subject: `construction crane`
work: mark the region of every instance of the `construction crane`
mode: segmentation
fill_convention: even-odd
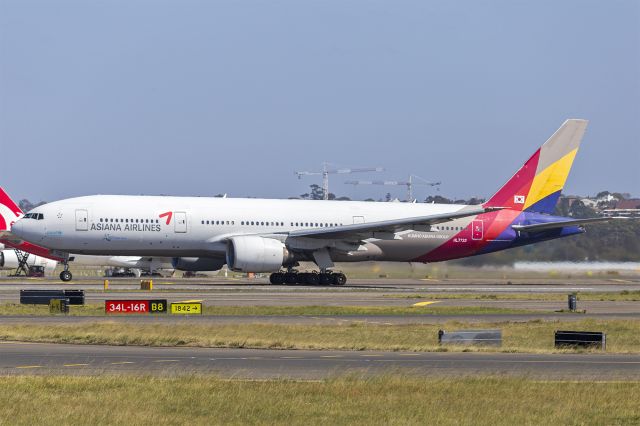
[[[330,164],[324,161],[322,164],[322,171],[295,171],[294,174],[300,179],[304,176],[322,176],[322,181],[323,199],[328,201],[329,191],[329,174],[346,174],[366,172],[380,172],[384,171],[384,168],[378,167],[356,168],[350,168],[336,169],[330,168]]]
[[[360,180],[348,181],[343,182],[346,184],[359,185],[383,185],[406,186],[407,188],[408,202],[414,202],[413,193],[413,189],[414,185],[429,186],[433,187],[438,186],[442,183],[440,182],[431,182],[427,180],[416,175],[409,175],[408,180],[406,181],[364,181]]]

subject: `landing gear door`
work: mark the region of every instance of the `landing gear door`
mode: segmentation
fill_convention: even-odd
[[[75,211],[76,221],[76,231],[87,231],[88,229],[88,214],[87,210],[80,210],[80,209]]]
[[[187,231],[187,224],[186,213],[184,212],[174,212],[175,216],[174,225],[175,233],[186,233]]]
[[[473,220],[472,223],[472,240],[482,240],[483,238],[483,221],[481,220]]]

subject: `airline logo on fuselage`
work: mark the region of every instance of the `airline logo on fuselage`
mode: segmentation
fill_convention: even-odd
[[[160,232],[161,228],[160,224],[136,223],[107,223],[100,222],[96,223],[92,223],[89,230],[96,231],[102,231],[147,232]],[[157,217],[162,218],[166,218],[166,225],[169,225],[172,219],[173,212],[169,211],[161,214]]]
[[[160,224],[156,224],[128,223],[124,224],[116,223],[102,223],[92,223],[90,229],[90,230],[95,231],[122,231],[126,232],[130,231],[135,232],[160,232],[161,228]]]

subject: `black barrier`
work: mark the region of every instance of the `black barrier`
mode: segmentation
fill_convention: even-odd
[[[85,297],[84,290],[20,290],[20,304],[44,304],[48,305],[51,299],[68,299],[68,305],[84,305],[85,301]]]
[[[568,347],[599,347],[604,351],[606,348],[606,334],[602,332],[564,331],[555,331],[555,347],[559,348]]]

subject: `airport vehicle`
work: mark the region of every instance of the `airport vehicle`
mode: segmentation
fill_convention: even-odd
[[[345,284],[346,275],[333,271],[335,262],[371,261],[434,262],[471,256],[582,233],[586,224],[611,218],[577,219],[552,215],[587,126],[587,120],[571,119],[565,122],[504,185],[483,205],[426,204],[306,200],[251,199],[153,196],[96,195],[66,199],[37,207],[18,220],[3,236],[16,242],[24,241],[47,248],[52,255],[67,259],[70,253],[101,255],[162,256],[175,258],[176,262],[197,266],[199,270],[219,269],[226,263],[231,270],[246,272],[271,272],[271,283]],[[298,261],[313,261],[319,268],[319,273],[297,274]],[[66,264],[60,279],[72,279]]]

